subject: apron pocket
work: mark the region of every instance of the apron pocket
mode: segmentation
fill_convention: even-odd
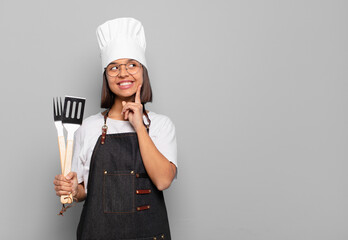
[[[103,196],[103,205],[104,213],[129,213],[134,212],[134,195],[135,190],[134,181],[134,171],[120,171],[109,173],[106,171],[104,171]]]

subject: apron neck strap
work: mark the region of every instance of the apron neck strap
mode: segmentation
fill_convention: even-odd
[[[105,114],[104,117],[104,125],[106,125],[106,121],[110,110],[112,108],[109,108]]]

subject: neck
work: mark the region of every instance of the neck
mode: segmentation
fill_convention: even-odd
[[[134,102],[134,96],[132,96],[127,98],[123,98],[117,97],[114,102],[114,103],[111,108],[109,112],[108,117],[116,120],[120,120],[129,121],[124,119],[123,115],[121,115],[122,107],[123,109],[122,101],[130,102]],[[150,112],[146,110],[146,113]],[[104,114],[107,112],[105,111],[103,114]]]
[[[121,112],[123,107],[122,102],[122,101],[129,102],[134,102],[134,97],[130,96],[132,97],[124,98],[116,97],[114,102],[113,106],[112,106],[110,111],[116,111],[114,112],[119,113]]]

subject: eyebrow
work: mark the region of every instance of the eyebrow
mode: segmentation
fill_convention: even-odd
[[[125,64],[131,61],[134,61],[134,59],[129,59]],[[112,62],[109,64],[120,64],[122,63]]]

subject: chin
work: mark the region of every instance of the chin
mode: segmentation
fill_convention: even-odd
[[[116,96],[120,97],[121,98],[127,98],[131,97],[136,93],[134,92],[130,92],[124,93],[126,92],[121,93],[117,92],[114,92]]]
[[[118,86],[114,87],[116,88],[111,89],[111,90],[115,95],[120,97],[121,98],[127,98],[132,97],[135,93],[136,95],[136,91],[138,86],[133,86],[132,88],[126,89],[123,90],[118,88]]]

